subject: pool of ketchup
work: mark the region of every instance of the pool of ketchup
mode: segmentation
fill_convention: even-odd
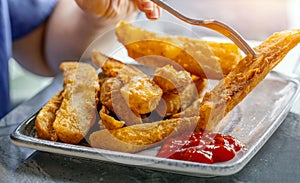
[[[200,132],[187,132],[180,136],[167,139],[162,145],[160,150],[156,156],[160,157],[181,160],[211,164],[217,162],[222,162],[227,161],[233,158],[237,152],[245,146],[242,143],[233,137],[228,135],[223,135],[219,133],[210,132],[206,131],[202,131]]]

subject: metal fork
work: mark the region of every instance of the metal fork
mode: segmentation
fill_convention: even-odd
[[[250,55],[255,56],[255,51],[250,47],[242,36],[235,30],[229,26],[219,21],[211,19],[212,20],[202,20],[194,19],[187,17],[180,13],[165,2],[161,0],[150,0],[173,15],[187,23],[194,25],[202,26],[211,29],[220,33],[228,38],[234,42],[246,55]]]

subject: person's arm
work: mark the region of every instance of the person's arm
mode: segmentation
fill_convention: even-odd
[[[75,1],[69,0],[59,0],[59,1],[48,21],[26,36],[14,42],[13,47],[13,55],[21,64],[23,66],[34,73],[47,76],[51,76],[59,72],[58,67],[61,61],[66,60],[78,60],[83,52],[92,41],[100,34],[106,31],[110,25],[112,26],[121,19],[131,19],[135,16],[137,8],[145,12],[147,17],[150,19],[156,19],[159,17],[160,11],[155,5],[146,0],[118,0],[111,0],[111,3],[105,3],[101,5],[106,0],[92,0],[88,1],[80,0]],[[95,9],[95,7],[99,7],[99,9]],[[133,5],[136,3],[137,7]]]

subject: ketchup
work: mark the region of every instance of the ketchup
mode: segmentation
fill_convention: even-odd
[[[232,159],[237,151],[241,150],[244,146],[242,143],[233,137],[228,135],[223,135],[219,133],[215,133],[206,131],[202,131],[200,132],[187,132],[180,136],[172,138],[167,139],[161,147],[161,148],[157,155],[159,157],[181,160],[197,162],[211,164],[217,162],[223,162]]]

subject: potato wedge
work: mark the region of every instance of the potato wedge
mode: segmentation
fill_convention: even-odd
[[[185,87],[191,83],[192,83],[192,77],[190,73],[186,71],[176,71],[171,65],[167,65],[160,68],[156,69],[154,73],[153,80],[163,91],[164,92],[169,92],[173,90],[177,91],[178,92],[183,91]]]
[[[130,108],[128,104],[123,97],[120,90],[121,89],[123,85],[121,81],[117,78],[116,77],[112,77],[110,78],[106,78],[102,84],[101,86],[100,95],[100,100],[101,104],[110,110],[110,111],[115,113],[116,117],[125,122],[127,126],[143,123],[142,122],[141,116],[137,113],[133,112]],[[101,110],[100,113],[100,118],[102,113],[103,117],[106,113],[104,112],[108,110]],[[108,122],[104,124],[108,124],[110,122]],[[111,126],[109,125],[104,125],[107,126]],[[110,129],[114,129],[112,128],[107,128]],[[124,123],[123,126],[125,125]],[[121,125],[116,125],[119,126]]]
[[[198,117],[193,117],[189,118],[185,118],[164,120],[155,122],[149,123],[140,124],[121,128],[113,130],[99,130],[92,133],[89,138],[90,143],[91,147],[99,148],[116,151],[126,152],[133,153],[141,151],[148,148],[156,146],[162,143],[166,139],[173,136],[186,132],[190,132],[194,130],[199,120]]]
[[[63,142],[73,144],[78,144],[82,140],[83,140],[93,124],[95,123],[96,117],[96,108],[98,100],[99,85],[98,80],[98,75],[95,69],[90,65],[85,63],[73,62],[64,62],[60,65],[60,69],[64,72],[64,89],[62,95],[63,98],[60,106],[56,113],[56,117],[53,123],[53,127],[59,139]]]
[[[99,110],[100,120],[98,123],[100,127],[100,128],[105,129],[111,130],[121,128],[125,126],[125,122],[124,121],[120,121],[115,119],[111,116],[110,117],[110,113],[108,109],[103,105],[100,111]]]
[[[42,139],[54,141],[57,141],[58,139],[57,135],[53,127],[53,124],[55,120],[56,116],[56,112],[59,108],[61,104],[62,100],[62,91],[60,91],[48,101],[46,105],[41,109],[36,117],[35,124],[37,135],[37,137]]]
[[[145,114],[150,112],[154,110],[158,104],[163,92],[159,86],[155,83],[145,74],[134,66],[125,64],[115,59],[106,56],[101,53],[97,52],[93,52],[92,59],[94,63],[100,67],[107,76],[111,77],[115,77],[124,84],[120,87],[120,91],[125,101],[133,112],[136,114]]]
[[[221,79],[231,71],[242,57],[237,46],[232,43],[221,43],[204,41],[185,37],[161,35],[139,28],[127,22],[121,21],[116,27],[116,34],[119,40],[126,48],[130,57],[134,58],[138,62],[148,65],[155,66],[163,66],[169,64],[173,65],[177,69],[183,69],[195,75],[211,79]]]
[[[207,129],[212,130],[225,115],[230,111],[248,95],[267,75],[277,64],[281,62],[288,52],[300,42],[300,30],[290,30],[275,33],[255,48],[256,53],[255,57],[248,56],[241,60],[235,68],[223,79],[219,82],[217,86],[209,92],[206,93],[202,101],[198,100],[191,105],[191,106],[181,113],[173,116],[174,118],[181,117],[201,116],[197,129]]]

